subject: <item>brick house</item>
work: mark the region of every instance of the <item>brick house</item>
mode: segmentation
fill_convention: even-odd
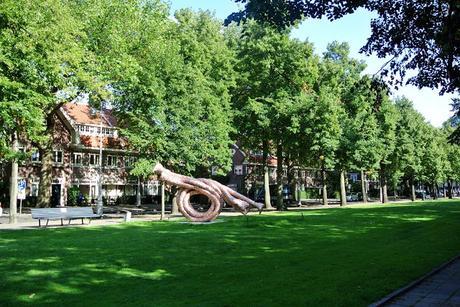
[[[229,180],[229,186],[236,190],[253,198],[255,198],[259,191],[263,186],[264,175],[263,166],[263,156],[261,152],[253,151],[245,152],[235,144],[232,147],[232,170],[228,176]],[[320,170],[312,168],[299,167],[295,166],[290,169],[292,182],[301,190],[305,190],[307,188],[318,189],[321,184]],[[276,184],[277,157],[270,155],[268,157],[269,181],[270,186]],[[283,183],[288,184],[288,169],[285,165],[283,168]]]
[[[67,103],[58,111],[54,121],[53,146],[53,177],[51,206],[62,206],[67,204],[67,192],[70,187],[77,187],[87,200],[93,202],[97,197],[99,175],[102,181],[102,194],[105,201],[111,203],[123,196],[125,202],[132,202],[138,192],[145,196],[153,196],[158,195],[158,182],[152,181],[140,183],[137,178],[129,175],[129,171],[136,160],[136,154],[128,149],[126,140],[118,135],[117,120],[108,109],[103,110],[102,115],[87,104],[75,103]],[[41,161],[38,151],[34,151],[30,144],[23,144],[20,149],[33,153],[30,160],[20,165],[19,170],[19,179],[26,179],[27,185],[27,200],[33,204],[38,193],[40,165]]]

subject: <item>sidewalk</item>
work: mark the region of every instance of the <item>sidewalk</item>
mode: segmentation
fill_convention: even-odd
[[[392,298],[388,301],[381,304],[374,304],[371,306],[392,306],[396,307],[409,306],[423,307],[424,306],[460,306],[460,256],[445,266],[441,268],[433,274],[429,275],[418,283],[417,282],[412,287],[410,286],[404,291]]]

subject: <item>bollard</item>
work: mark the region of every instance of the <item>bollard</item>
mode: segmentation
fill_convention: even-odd
[[[130,222],[131,220],[131,213],[130,211],[126,211],[124,219],[125,222]]]

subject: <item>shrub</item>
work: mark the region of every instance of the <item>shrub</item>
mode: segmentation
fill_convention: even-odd
[[[81,192],[80,191],[78,187],[74,186],[73,186],[69,188],[67,192],[67,205],[70,206],[77,206],[78,202],[78,198]]]

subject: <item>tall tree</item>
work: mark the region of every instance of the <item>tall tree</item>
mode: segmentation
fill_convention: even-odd
[[[298,136],[304,151],[300,158],[304,165],[313,165],[321,169],[323,206],[328,204],[327,175],[327,171],[333,169],[336,164],[336,155],[342,133],[340,123],[340,111],[339,98],[327,84],[318,85],[318,94],[304,97],[304,108],[301,110],[303,117],[301,124],[301,132]]]
[[[353,91],[361,80],[360,73],[364,70],[365,66],[364,62],[349,57],[349,45],[345,43],[332,42],[328,46],[323,58],[322,65],[320,65],[321,73],[320,82],[329,86],[331,92],[339,98],[338,103],[342,106],[339,110],[340,114],[340,122],[342,133],[336,155],[336,168],[340,173],[340,201],[341,205],[346,205],[346,188],[345,175],[352,165],[352,156],[351,151],[355,150],[350,137],[352,136],[351,129],[354,123],[356,114],[348,113],[352,110],[346,106],[350,91]]]
[[[460,145],[456,144],[444,143],[445,151],[447,156],[446,163],[446,167],[445,171],[448,188],[448,197],[451,198],[453,197],[453,182],[460,182]],[[443,125],[442,129],[443,137],[447,137],[451,135],[454,129],[452,126],[452,121],[448,119]]]
[[[421,141],[425,144],[421,161],[422,170],[421,173],[421,179],[430,190],[433,197],[437,198],[439,193],[438,188],[438,184],[443,183],[446,178],[446,170],[448,166],[446,163],[447,157],[445,149],[445,137],[443,137],[442,132],[436,128],[430,125],[424,126],[424,137]]]
[[[237,46],[237,85],[233,94],[233,104],[236,111],[235,122],[240,140],[249,147],[254,148],[263,145],[264,157],[269,156],[267,150],[275,148],[278,161],[277,172],[277,207],[281,210],[283,206],[282,197],[283,163],[290,138],[298,128],[298,117],[297,111],[302,102],[298,97],[302,92],[311,89],[317,73],[316,60],[312,55],[312,48],[310,44],[291,39],[287,31],[279,32],[273,29],[261,26],[251,21],[244,25]],[[265,186],[266,191],[270,188]]]
[[[392,172],[397,176],[393,179],[397,181],[402,178],[409,183],[411,200],[414,201],[416,196],[415,193],[415,182],[419,175],[421,170],[420,165],[424,145],[421,141],[424,137],[422,134],[424,130],[423,126],[427,126],[422,115],[414,109],[411,101],[404,97],[396,99],[395,105],[400,116],[396,126],[396,145],[393,153],[391,166]]]
[[[344,136],[341,140],[342,153],[345,157],[347,162],[349,158],[350,169],[360,170],[361,175],[361,191],[364,203],[368,201],[367,188],[367,175],[374,174],[379,167],[380,155],[380,144],[378,123],[374,109],[375,92],[372,90],[371,81],[368,77],[364,77],[351,88],[344,99],[344,105],[347,116],[342,122],[344,129]]]
[[[181,10],[175,14],[176,22],[171,22],[164,16],[159,19],[158,14],[154,11],[144,16],[144,25],[139,29],[141,38],[128,48],[123,56],[127,59],[119,67],[119,78],[112,85],[121,95],[115,95],[114,105],[125,127],[122,132],[127,136],[131,145],[140,152],[142,157],[153,162],[160,161],[173,168],[190,173],[213,166],[218,166],[224,170],[228,169],[230,163],[229,134],[232,130],[229,88],[233,84],[232,53],[226,46],[219,22],[206,12],[193,13],[189,10]],[[126,44],[133,44],[126,38]]]
[[[10,110],[24,109],[23,119],[28,118],[24,123],[23,134],[18,136],[26,138],[39,148],[42,159],[42,164],[39,193],[39,206],[48,206],[50,197],[52,158],[51,128],[54,124],[55,112],[63,103],[75,96],[87,78],[83,63],[86,57],[85,50],[81,44],[81,40],[84,35],[80,30],[80,22],[74,18],[65,2],[52,0],[36,1],[13,1],[5,0],[0,6],[0,24],[1,38],[0,46],[1,52],[0,61],[2,92],[5,94],[2,99],[7,99],[16,106]]]
[[[379,166],[380,196],[382,203],[388,203],[388,181],[392,175],[390,166],[391,164],[391,157],[395,148],[396,128],[396,124],[398,120],[398,114],[394,105],[388,95],[388,90],[385,84],[379,80],[372,80],[371,87],[372,91],[374,94],[372,104],[373,102],[373,111],[376,117],[378,125],[378,136],[379,140],[378,145],[375,149],[378,153],[379,157]]]

